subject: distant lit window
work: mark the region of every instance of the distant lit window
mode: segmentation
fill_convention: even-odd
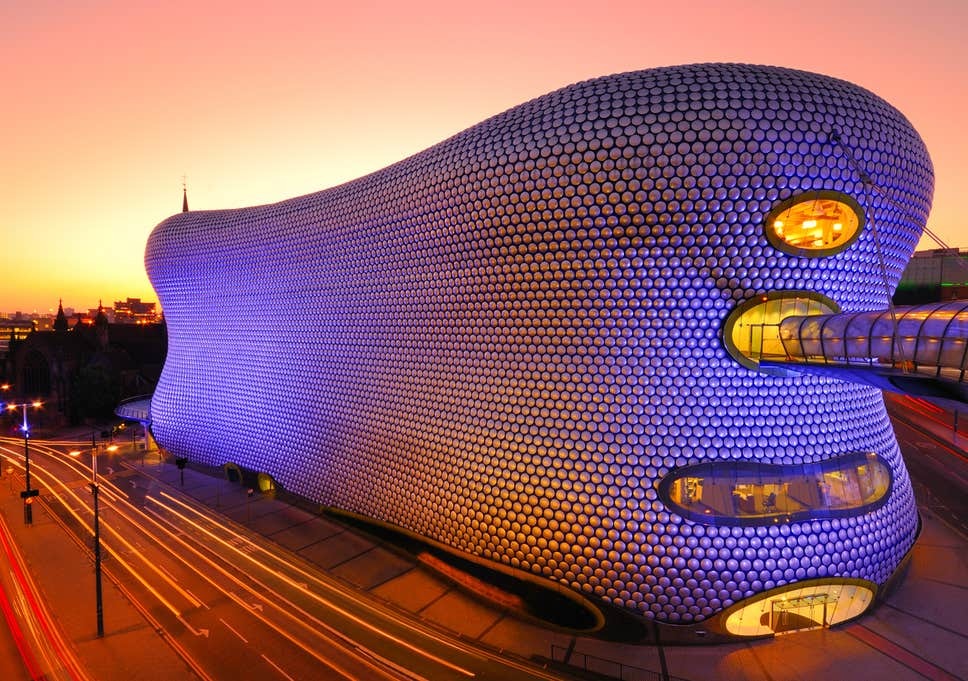
[[[863,211],[858,203],[850,197],[839,192],[819,191],[796,196],[784,201],[768,214],[766,221],[766,236],[773,246],[786,253],[809,257],[832,255],[844,249],[860,235],[864,225]]]
[[[787,291],[772,291],[741,303],[728,316],[723,327],[723,342],[729,353],[744,366],[760,370],[760,361],[783,361],[787,355],[780,333],[780,322],[786,318],[796,316],[800,317],[835,313],[841,310],[833,300],[815,292],[791,290]]]
[[[870,510],[886,501],[892,482],[890,469],[875,453],[862,452],[849,454],[821,462],[805,464],[768,464],[746,461],[721,461],[698,464],[677,469],[660,482],[659,495],[668,506],[684,517],[699,522],[716,525],[751,525],[853,515]]]

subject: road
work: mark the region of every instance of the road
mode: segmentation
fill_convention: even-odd
[[[886,395],[886,400],[899,444],[912,480],[919,508],[928,509],[964,536],[968,537],[968,457],[939,436],[943,434],[950,439],[953,435],[949,420],[937,407],[921,400],[890,395]],[[968,447],[968,437],[959,436],[957,440],[962,448]]]
[[[214,679],[228,676],[289,679],[557,679],[561,676],[445,635],[328,576],[322,570],[152,478],[120,455],[100,454],[100,531],[105,577],[125,593],[170,643],[200,679]],[[31,475],[35,486],[41,488],[41,500],[79,543],[89,547],[93,524],[89,447],[76,458],[66,454],[78,444],[31,441]],[[0,443],[13,468],[22,464],[22,445],[15,440]]]

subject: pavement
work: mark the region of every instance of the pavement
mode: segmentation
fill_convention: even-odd
[[[816,679],[885,680],[968,679],[968,617],[968,536],[932,510],[932,500],[919,498],[924,529],[912,553],[907,575],[896,590],[867,615],[849,624],[753,641],[701,646],[655,646],[622,644],[569,633],[533,618],[523,618],[501,603],[480,596],[488,590],[439,570],[394,544],[301,502],[248,493],[246,489],[221,477],[221,471],[190,466],[184,472],[184,486],[173,460],[156,453],[129,455],[128,465],[168,486],[171,494],[184,494],[206,504],[240,526],[309,561],[358,590],[466,640],[526,658],[558,661],[564,678],[620,678],[625,681],[660,680],[664,662],[668,678],[692,681],[812,681]],[[71,539],[41,503],[35,508],[34,526],[24,527],[17,477],[0,480],[0,508],[68,639],[95,679],[192,679],[189,670],[138,611],[107,581],[105,585],[105,638],[94,638],[94,619],[93,596],[91,554]],[[949,428],[941,418],[923,425],[923,429],[947,443],[961,458],[953,458],[958,469],[953,475],[968,480],[968,437]]]

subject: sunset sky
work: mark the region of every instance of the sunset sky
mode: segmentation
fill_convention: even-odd
[[[847,79],[879,94],[902,111],[922,134],[935,164],[936,189],[929,227],[950,246],[968,246],[968,227],[958,207],[959,195],[968,190],[968,46],[968,1],[924,0],[918,3],[868,0],[694,2],[528,0],[373,2],[244,2],[99,0],[0,0],[0,236],[0,312],[56,309],[58,298],[80,310],[130,296],[156,300],[142,266],[145,241],[155,224],[181,209],[182,176],[186,176],[192,209],[230,208],[276,201],[336,185],[400,160],[509,107],[576,81],[617,72],[693,62],[732,61],[790,66]]]

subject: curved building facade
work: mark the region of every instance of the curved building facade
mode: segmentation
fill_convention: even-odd
[[[934,174],[922,141],[902,115],[867,90],[829,77],[775,67],[705,64],[625,73],[572,85],[511,109],[393,166],[332,189],[262,207],[181,213],[158,225],[147,242],[146,265],[169,324],[169,356],[150,408],[157,442],[179,455],[216,466],[229,461],[272,474],[285,488],[311,499],[398,526],[468,554],[526,571],[658,622],[704,626],[734,635],[766,635],[797,619],[829,624],[861,613],[913,545],[918,523],[912,490],[879,391],[830,378],[759,369],[784,316],[884,308],[918,239],[930,206]]]

